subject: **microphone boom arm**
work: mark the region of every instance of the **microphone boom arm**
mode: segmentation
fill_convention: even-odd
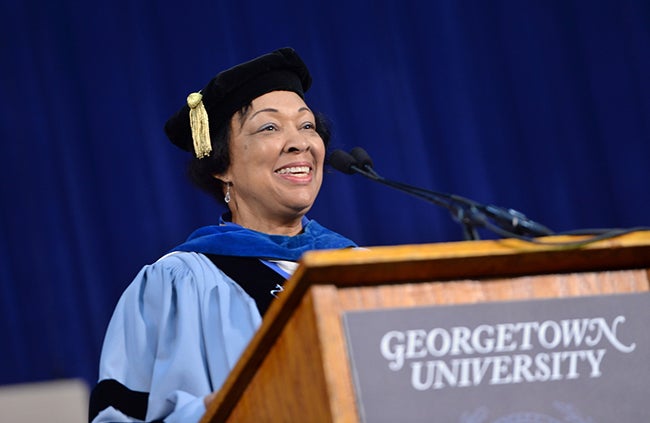
[[[449,210],[454,220],[460,223],[463,227],[464,239],[469,240],[475,240],[479,238],[475,227],[485,227],[500,235],[513,236],[530,236],[534,237],[552,235],[552,231],[544,226],[527,218],[524,214],[512,209],[506,209],[492,205],[484,205],[472,200],[459,196],[432,191],[384,178],[375,171],[372,166],[372,161],[366,152],[361,147],[356,147],[349,154],[341,150],[334,151],[330,157],[330,163],[336,169],[346,174],[358,173],[367,178]],[[494,220],[494,225],[490,220]]]

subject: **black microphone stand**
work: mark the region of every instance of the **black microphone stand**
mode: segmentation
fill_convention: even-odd
[[[477,232],[476,227],[481,226],[484,222],[484,216],[477,210],[472,208],[464,207],[464,204],[459,204],[446,196],[431,192],[426,191],[419,188],[398,182],[389,180],[379,175],[371,168],[367,165],[362,169],[355,165],[351,165],[350,169],[366,177],[382,184],[396,189],[418,198],[448,209],[453,219],[462,225],[464,240],[476,240],[480,239]]]
[[[506,209],[491,205],[483,205],[475,201],[459,196],[432,191],[384,178],[375,171],[369,155],[361,147],[355,147],[349,154],[341,150],[334,151],[330,156],[330,164],[336,169],[347,174],[358,173],[367,178],[445,208],[450,211],[453,219],[462,225],[464,240],[480,240],[476,227],[485,227],[502,236],[540,236],[553,235],[552,231],[542,225],[531,220],[521,213],[512,209]],[[495,224],[490,223],[490,219],[494,220]]]

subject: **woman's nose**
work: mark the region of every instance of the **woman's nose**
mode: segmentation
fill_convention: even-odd
[[[301,135],[299,131],[293,131],[288,135],[285,146],[285,151],[290,152],[300,152],[307,151],[311,148],[311,144],[305,137]]]

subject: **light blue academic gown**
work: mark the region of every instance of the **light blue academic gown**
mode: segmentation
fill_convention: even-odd
[[[120,298],[106,333],[101,356],[99,381],[114,379],[130,390],[149,394],[145,421],[161,420],[169,423],[180,422],[197,422],[205,412],[204,397],[219,389],[261,323],[261,317],[255,302],[238,284],[220,270],[204,254],[185,251],[174,251],[142,269]],[[306,238],[330,239],[324,243],[308,240],[304,243],[294,237],[263,236],[263,243],[271,242],[270,249],[261,248],[263,257],[271,258],[279,244],[289,241],[292,252],[277,259],[296,260],[302,252],[294,249],[297,244],[304,244],[299,250],[321,248],[342,248],[356,245],[352,242],[319,226],[315,221],[305,221]],[[139,421],[110,406],[99,413],[93,423]],[[197,238],[204,237],[192,245],[193,249],[206,250],[196,245],[223,244],[206,241],[204,229]],[[319,237],[320,231],[324,231],[325,237]],[[248,237],[252,231],[243,230]]]

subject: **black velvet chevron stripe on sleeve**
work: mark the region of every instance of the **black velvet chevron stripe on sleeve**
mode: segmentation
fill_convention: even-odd
[[[144,421],[146,417],[149,394],[148,392],[140,392],[131,390],[119,382],[113,379],[109,379],[100,381],[93,390],[90,397],[89,408],[89,423],[103,410],[111,406],[128,416]],[[162,422],[162,420],[158,420],[150,423]]]

